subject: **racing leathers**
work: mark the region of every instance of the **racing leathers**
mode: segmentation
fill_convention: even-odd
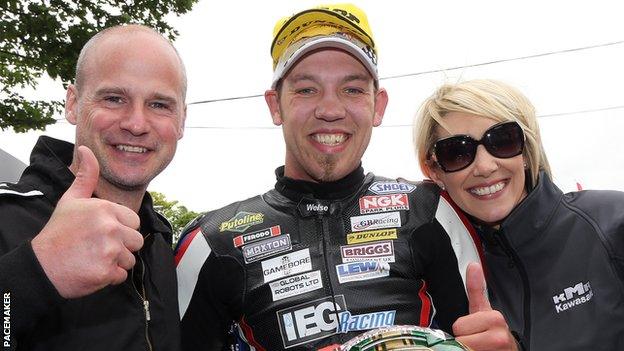
[[[16,184],[0,183],[0,295],[3,300],[3,331],[0,349],[19,350],[100,350],[105,351],[128,350],[179,350],[179,321],[175,272],[171,240],[171,229],[167,221],[153,210],[151,197],[146,192],[139,213],[144,245],[136,254],[136,263],[123,284],[106,287],[90,295],[74,299],[63,299],[45,274],[34,253],[30,241],[47,223],[58,201],[73,182],[74,176],[67,167],[72,162],[73,144],[41,136],[32,152],[30,165]]]
[[[502,223],[500,230],[478,228],[484,245],[488,287],[493,307],[504,314],[511,330],[516,331],[525,348],[533,351],[584,350],[624,350],[624,193],[615,191],[579,191],[565,194],[553,184],[546,173],[540,172],[538,184]]]
[[[183,350],[222,350],[230,342],[226,336],[233,322],[239,349],[262,350],[315,350],[328,345],[342,343],[366,330],[396,324],[430,326],[450,332],[452,323],[467,312],[467,300],[463,278],[467,261],[479,261],[475,244],[464,226],[433,184],[392,180],[364,173],[361,167],[337,182],[314,183],[286,178],[280,166],[275,190],[208,213],[189,226],[179,244],[176,255],[182,328]]]

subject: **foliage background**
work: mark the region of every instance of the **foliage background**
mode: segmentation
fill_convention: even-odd
[[[199,213],[189,210],[184,206],[179,204],[179,202],[174,200],[172,201],[167,200],[165,195],[159,192],[151,191],[150,193],[152,197],[155,209],[169,220],[173,228],[173,239],[174,247],[177,242],[183,229],[188,223],[199,215]]]
[[[0,129],[12,128],[17,132],[25,132],[29,130],[44,130],[46,126],[56,122],[54,115],[62,111],[63,101],[29,99],[20,91],[27,87],[37,89],[38,79],[45,75],[60,82],[65,88],[73,80],[75,73],[75,66],[80,50],[90,37],[104,28],[125,23],[134,23],[148,25],[172,40],[179,34],[165,21],[168,15],[180,15],[189,11],[198,0],[164,0],[160,1],[120,0],[101,0],[91,1],[69,0],[42,0],[36,1],[14,0],[2,0],[0,4]]]
[[[73,80],[75,75],[75,67],[81,48],[96,33],[107,27],[129,23],[142,24],[152,27],[173,41],[179,33],[167,21],[167,16],[177,16],[189,12],[197,0],[163,0],[159,1],[147,0],[41,0],[37,1],[11,0],[2,0],[0,4],[0,129],[12,128],[16,132],[26,132],[30,130],[44,130],[46,126],[56,122],[55,115],[63,110],[64,101],[30,99],[24,96],[23,89],[28,88],[36,90],[40,78],[47,76],[62,84],[65,89]],[[199,214],[181,205],[176,201],[168,201],[162,193],[152,192],[154,204],[173,226],[175,242],[184,226]]]

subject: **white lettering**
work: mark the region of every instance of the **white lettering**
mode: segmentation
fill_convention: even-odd
[[[301,337],[310,334],[316,334],[320,331],[315,321],[319,308],[329,303],[330,302],[325,302],[321,304],[315,309],[313,306],[311,306],[294,312],[294,317],[296,322],[298,337]]]
[[[278,320],[280,325],[282,338],[285,348],[288,348],[332,335],[338,333],[339,317],[336,312],[346,310],[346,307],[343,295],[337,295],[332,297],[327,297],[309,302],[282,310],[277,312]]]
[[[324,212],[328,211],[328,206],[319,204],[307,204],[305,208],[309,211]]]
[[[3,294],[3,347],[7,348],[11,348],[11,294],[7,292]]]
[[[409,208],[408,198],[406,194],[392,194],[389,195],[365,196],[359,199],[359,204],[361,214],[390,211],[401,210],[408,210]]]
[[[297,339],[297,336],[294,328],[294,324],[292,314],[293,313],[289,312],[285,314],[284,313],[283,318],[284,324],[286,332],[287,339],[290,341]]]
[[[593,292],[589,283],[590,282],[584,283],[580,282],[573,286],[564,289],[563,293],[559,294],[553,296],[553,301],[555,304],[555,309],[557,313],[565,311],[571,308],[587,302],[591,300],[593,296]]]

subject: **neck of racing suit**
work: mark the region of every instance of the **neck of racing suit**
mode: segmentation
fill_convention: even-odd
[[[356,192],[362,184],[365,176],[361,165],[344,177],[336,181],[330,182],[312,182],[290,178],[284,176],[284,167],[282,166],[275,170],[277,180],[275,188],[282,195],[296,202],[297,202],[303,197],[331,200],[343,198]]]

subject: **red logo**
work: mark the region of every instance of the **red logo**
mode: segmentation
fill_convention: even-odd
[[[281,234],[281,230],[279,224],[262,230],[237,236],[233,238],[233,242],[235,247],[239,247],[243,245],[270,237],[276,236]]]
[[[359,199],[360,214],[402,210],[409,210],[409,203],[407,194],[390,194],[388,195],[381,195],[365,196]]]

